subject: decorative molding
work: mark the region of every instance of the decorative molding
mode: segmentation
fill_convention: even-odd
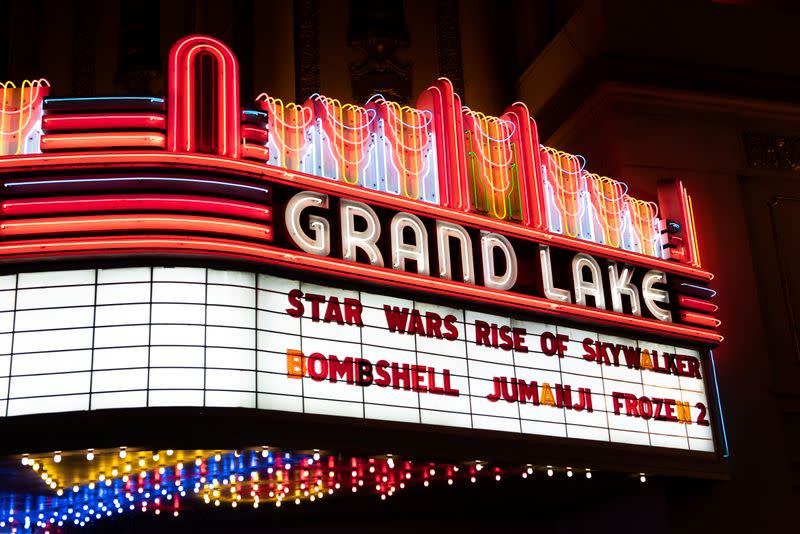
[[[436,0],[436,30],[439,76],[448,78],[453,84],[455,91],[464,99],[464,90],[463,67],[462,62],[458,0]]]
[[[407,49],[409,45],[409,34],[406,24],[403,0],[384,0],[377,9],[369,0],[350,0],[348,42],[349,46],[360,51],[363,59],[359,62],[350,65],[351,80],[354,100],[358,102],[364,102],[372,95],[378,93],[389,99],[402,103],[411,102],[411,64],[399,60],[398,49]]]
[[[318,0],[294,0],[293,11],[294,29],[295,68],[296,102],[304,102],[311,94],[320,92],[321,87],[320,76],[320,46],[319,9]]]
[[[743,138],[744,149],[748,167],[752,168],[795,171],[800,171],[800,136],[786,136],[745,132]]]
[[[237,57],[239,65],[240,79],[241,102],[246,105],[251,105],[255,97],[254,72],[255,65],[254,54],[254,27],[255,23],[254,12],[254,0],[234,0],[234,20],[232,24],[231,41],[232,47]]]

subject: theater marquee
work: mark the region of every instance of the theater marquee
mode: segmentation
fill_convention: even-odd
[[[702,269],[693,204],[681,180],[663,179],[652,199],[634,197],[623,182],[588,172],[583,158],[541,145],[535,123],[524,104],[516,103],[497,118],[464,107],[448,80],[438,79],[411,107],[374,97],[361,107],[319,95],[297,105],[263,94],[246,107],[240,102],[236,59],[224,43],[196,35],[177,42],[170,55],[166,97],[50,98],[46,80],[4,87],[2,107],[0,260],[3,264],[0,345],[0,415],[11,417],[43,413],[161,406],[246,408],[491,431],[726,454],[711,349],[721,342],[710,273]]]

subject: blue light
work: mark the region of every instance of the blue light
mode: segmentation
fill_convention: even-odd
[[[730,456],[730,453],[723,413],[722,408],[716,370],[715,365],[713,351],[709,350],[710,359],[716,399],[719,418],[719,425],[721,430],[724,447],[723,457],[726,458]]]

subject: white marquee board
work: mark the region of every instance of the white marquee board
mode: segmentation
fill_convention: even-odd
[[[533,321],[486,314],[371,293],[337,289],[262,274],[183,267],[138,267],[25,273],[0,277],[0,417],[64,411],[160,406],[241,407],[417,423],[705,451],[714,451],[712,430],[699,406],[708,407],[703,366],[700,378],[683,373],[631,368],[626,365],[602,365],[585,359],[584,340],[647,350],[657,360],[659,354],[677,354],[690,361],[701,361],[697,350]],[[288,376],[287,350],[333,355],[431,368],[439,388],[447,370],[452,395],[371,385],[367,386]],[[362,326],[312,320],[308,302],[302,318],[289,315],[291,290],[360,301]],[[385,305],[454,317],[454,340],[388,331]],[[476,344],[476,320],[525,330],[523,350],[507,350]],[[495,389],[494,377],[535,382],[540,403],[488,399]],[[675,407],[662,402],[663,418],[629,414],[624,398],[614,394],[627,394],[629,399],[652,399],[653,416],[660,398],[688,404],[692,422],[674,420]],[[556,385],[569,385],[576,404],[580,387],[590,389],[592,412],[545,404],[544,383],[555,392]],[[542,336],[569,336],[563,357],[542,353]]]

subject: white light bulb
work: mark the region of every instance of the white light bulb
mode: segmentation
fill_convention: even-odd
[[[88,449],[86,456],[86,458],[88,461],[92,461],[94,458],[95,457],[93,449]]]
[[[640,473],[640,478],[639,476],[640,482],[645,483],[646,481],[646,477],[645,473]]]
[[[62,459],[62,455],[61,455],[60,451],[57,451],[54,456],[52,460],[56,463],[60,463]]]
[[[122,459],[126,458],[127,454],[125,447],[121,447],[119,453],[119,457]]]

